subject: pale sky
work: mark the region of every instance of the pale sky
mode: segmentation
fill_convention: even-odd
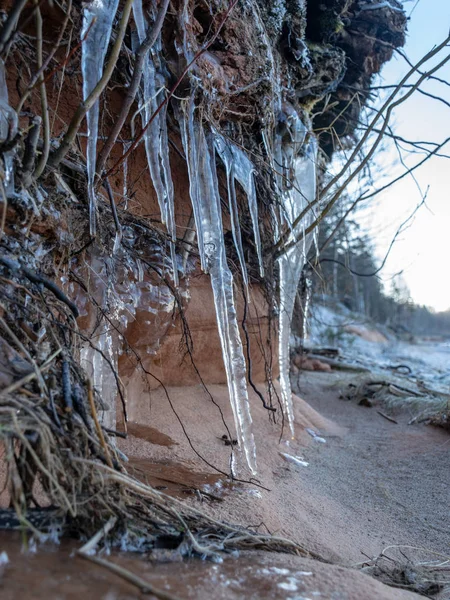
[[[429,187],[426,203],[419,211],[411,225],[399,238],[392,250],[381,275],[388,289],[393,274],[403,270],[403,277],[410,290],[412,299],[419,304],[424,304],[438,310],[450,309],[450,159],[433,157],[422,167],[415,171],[416,181],[424,193]],[[398,227],[421,200],[421,194],[412,178],[408,175],[404,180],[377,197],[373,205],[359,216],[361,224],[372,234],[379,259],[383,258]],[[403,3],[408,15],[412,12],[408,27],[408,37],[404,52],[414,64],[434,46],[439,44],[448,34],[450,26],[450,0],[413,0]],[[441,141],[450,136],[450,107],[414,92],[410,99],[398,107],[393,122],[395,133],[407,139],[419,141]],[[382,71],[382,84],[386,85],[398,82],[409,67],[400,56],[395,55],[392,60]],[[426,82],[421,89],[444,98],[450,103],[450,88],[437,82]],[[402,172],[401,163],[395,164],[398,154],[394,147],[383,161],[389,173],[396,175]],[[436,74],[450,83],[450,62]],[[407,164],[411,166],[424,156],[416,155],[408,158]],[[440,152],[450,155],[450,142]],[[450,52],[448,48],[439,55],[441,60]]]

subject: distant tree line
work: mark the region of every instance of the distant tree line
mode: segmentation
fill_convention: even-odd
[[[450,336],[450,310],[438,313],[427,307],[415,304],[411,299],[409,290],[400,274],[394,277],[388,285],[384,285],[379,275],[380,265],[374,254],[373,244],[367,235],[362,232],[357,222],[350,220],[334,231],[338,217],[336,213],[321,224],[318,237],[319,258],[310,260],[314,293],[324,293],[331,296],[351,310],[363,314],[377,322],[385,325],[398,332],[410,333],[415,335]],[[334,230],[331,240],[330,235]]]

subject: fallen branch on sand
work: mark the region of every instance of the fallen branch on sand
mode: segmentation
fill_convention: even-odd
[[[329,365],[333,368],[339,370],[356,372],[365,373],[370,373],[370,369],[353,363],[349,363],[331,358],[327,356],[312,354],[308,354],[308,357],[312,359],[317,359]]]
[[[409,424],[425,422],[430,423],[446,428],[448,421],[448,394],[442,393],[410,380],[410,385],[406,386],[395,381],[385,379],[381,380],[368,378],[363,378],[358,381],[348,383],[346,388],[341,397],[344,399],[356,402],[362,406],[380,406],[386,408],[388,413],[397,413],[405,410],[410,417]],[[377,410],[378,414],[388,420],[397,423],[391,414]]]
[[[423,548],[406,545],[396,546],[392,545],[387,547],[375,558],[367,561],[358,566],[366,573],[393,587],[405,589],[427,597],[433,597],[440,592],[444,592],[443,597],[449,597],[445,594],[450,591],[450,556]]]
[[[398,421],[397,421],[391,417],[387,415],[381,411],[377,411],[378,414],[387,420],[395,424],[398,424]]]
[[[83,559],[89,561],[106,569],[130,583],[138,587],[142,594],[151,594],[161,600],[180,600],[174,595],[154,587],[151,583],[139,577],[127,569],[110,561],[104,559],[93,554],[99,543],[114,527],[117,521],[116,517],[111,517],[104,527],[95,534],[83,547],[78,550],[77,555]]]

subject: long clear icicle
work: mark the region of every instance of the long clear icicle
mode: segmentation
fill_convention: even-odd
[[[169,146],[167,128],[166,107],[164,107],[146,130],[144,140],[148,166],[159,204],[162,222],[166,225],[170,240],[170,245],[174,282],[178,286],[178,272],[175,248],[176,232],[174,209],[174,192],[169,159]],[[143,72],[143,93],[139,107],[141,112],[143,125],[147,124],[161,101],[160,91],[162,86],[158,89],[157,80],[157,74],[153,60],[149,53]],[[133,12],[140,43],[145,40],[147,33],[147,23],[143,13],[142,0],[135,0],[133,6]],[[155,46],[161,44],[160,39]]]
[[[83,80],[83,97],[85,101],[103,75],[103,65],[111,34],[113,21],[118,7],[118,0],[94,0],[83,7],[83,21],[81,34],[82,44],[82,58],[81,65]],[[87,162],[88,190],[90,221],[90,235],[96,235],[96,215],[97,201],[94,188],[99,120],[99,103],[98,100],[87,113]]]
[[[234,160],[229,146],[227,146],[225,141],[222,137],[217,135],[215,138],[215,146],[225,166],[230,215],[233,239],[240,263],[243,281],[245,286],[248,287],[248,277],[242,242],[242,237],[240,227],[238,206],[236,197]]]
[[[9,104],[8,95],[8,90],[6,82],[4,62],[0,58],[0,144],[12,138],[16,135],[18,123],[17,112],[13,110]],[[14,172],[13,165],[15,150],[11,150],[3,153],[4,166],[5,176],[3,184],[7,195],[14,193]],[[6,210],[4,206],[3,210]]]
[[[207,143],[202,125],[194,117],[195,106],[192,97],[188,105],[186,118],[181,110],[177,110],[182,136],[182,141],[187,160],[190,183],[190,192],[197,232],[200,255],[203,269],[210,275],[224,364],[226,372],[231,405],[233,412],[239,445],[243,451],[250,470],[256,473],[256,454],[247,388],[246,369],[233,295],[233,278],[226,259],[220,203],[215,162],[214,145]]]
[[[304,219],[293,229],[292,224],[298,216],[309,203],[315,199],[316,189],[316,165],[317,145],[316,140],[312,137],[305,147],[301,156],[296,156],[300,146],[305,137],[306,130],[297,116],[291,120],[291,141],[280,146],[281,141],[278,139],[278,156],[279,164],[283,165],[286,178],[281,184],[282,188],[281,201],[281,221],[292,231],[288,243],[300,235],[313,220],[313,214],[307,213]],[[290,368],[290,338],[291,324],[296,295],[301,274],[312,239],[312,235],[308,234],[296,245],[291,248],[278,259],[279,269],[280,300],[279,313],[279,356],[281,396],[283,408],[287,417],[291,433],[294,436],[294,419],[292,397],[289,372]],[[288,188],[286,181],[292,182]]]
[[[242,241],[239,226],[239,220],[238,209],[236,199],[235,180],[239,182],[246,194],[249,208],[257,253],[260,273],[262,278],[264,275],[261,241],[260,236],[256,191],[254,181],[255,168],[253,164],[243,151],[234,144],[225,140],[221,135],[215,135],[215,146],[226,170],[233,238],[238,253],[244,280],[247,286],[247,272],[245,260],[242,247]]]

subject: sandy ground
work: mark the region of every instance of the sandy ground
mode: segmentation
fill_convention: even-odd
[[[399,416],[397,425],[382,418],[375,409],[361,407],[340,399],[340,380],[344,386],[350,377],[334,373],[301,373],[299,392],[306,400],[295,398],[296,440],[280,443],[280,426],[272,424],[256,396],[251,397],[255,436],[258,454],[259,482],[266,490],[249,483],[223,488],[224,479],[213,479],[214,472],[193,453],[173,413],[158,393],[154,393],[149,408],[150,414],[142,417],[159,431],[170,434],[176,443],[169,447],[147,443],[143,439],[131,436],[121,447],[130,457],[140,455],[139,464],[145,475],[145,460],[150,482],[162,484],[172,491],[175,471],[184,464],[184,474],[174,478],[188,484],[188,489],[181,489],[182,495],[216,517],[248,526],[260,524],[260,529],[292,538],[305,548],[339,564],[352,565],[379,554],[385,546],[392,544],[408,544],[446,552],[450,543],[449,509],[450,499],[450,437],[442,431],[424,425],[407,426],[408,415]],[[220,439],[225,430],[216,408],[199,388],[170,388],[172,401],[193,445],[210,464],[228,472],[230,450]],[[201,504],[195,495],[189,494],[199,477],[185,478],[189,470],[208,474],[210,483],[207,489],[214,496],[223,496],[223,502],[215,502],[206,497]],[[232,422],[226,386],[215,385],[209,387],[230,428]],[[279,452],[302,457],[308,466],[299,466],[285,460]],[[309,428],[324,436],[326,443],[317,442],[306,432]],[[249,474],[241,471],[241,478],[249,478]],[[165,469],[168,482],[163,482]]]
[[[119,442],[137,474],[167,492],[179,496],[215,517],[289,537],[335,565],[281,555],[242,555],[240,559],[229,558],[222,567],[203,562],[155,564],[130,557],[113,558],[165,588],[177,591],[179,598],[206,600],[213,598],[271,598],[283,600],[389,600],[420,597],[385,586],[351,567],[379,554],[385,546],[406,544],[448,553],[449,543],[450,437],[441,431],[425,426],[407,426],[408,416],[400,417],[397,425],[382,418],[374,409],[357,406],[339,399],[341,374],[302,372],[299,391],[305,399],[295,398],[296,440],[280,441],[280,424],[273,424],[256,396],[251,397],[255,436],[258,452],[259,486],[252,482],[231,485],[194,453],[180,425],[181,420],[192,444],[210,464],[228,472],[230,450],[220,437],[226,432],[217,408],[200,386],[168,389],[177,417],[160,391],[156,390],[142,404],[142,423],[151,423],[151,427],[133,426],[128,440]],[[104,574],[99,567],[85,565],[65,546],[50,558],[48,552],[36,559],[19,553],[19,540],[0,536],[0,554],[5,548],[11,561],[0,571],[0,597],[6,599],[23,597],[70,600],[74,598],[117,600],[141,597],[138,593],[112,576]],[[232,419],[226,386],[213,384],[209,389],[231,428]],[[302,458],[309,466],[297,465],[284,459],[280,452]],[[315,440],[306,429],[311,429],[325,438],[326,444]],[[250,476],[241,471],[242,479]]]
[[[317,492],[331,495],[337,509],[333,517],[346,531],[346,537],[353,539],[353,550],[350,554],[343,548],[343,557],[356,562],[364,560],[364,554],[372,555],[378,549],[391,544],[408,544],[448,554],[450,547],[450,436],[441,430],[422,425],[408,426],[409,415],[396,415],[397,424],[391,423],[378,414],[375,408],[362,407],[338,398],[341,385],[336,385],[337,377],[343,385],[353,377],[324,373],[302,373],[299,382],[301,393],[311,406],[324,416],[346,429],[345,435],[337,437],[329,436],[326,444],[317,444],[308,451],[312,466],[308,471],[308,485]]]

